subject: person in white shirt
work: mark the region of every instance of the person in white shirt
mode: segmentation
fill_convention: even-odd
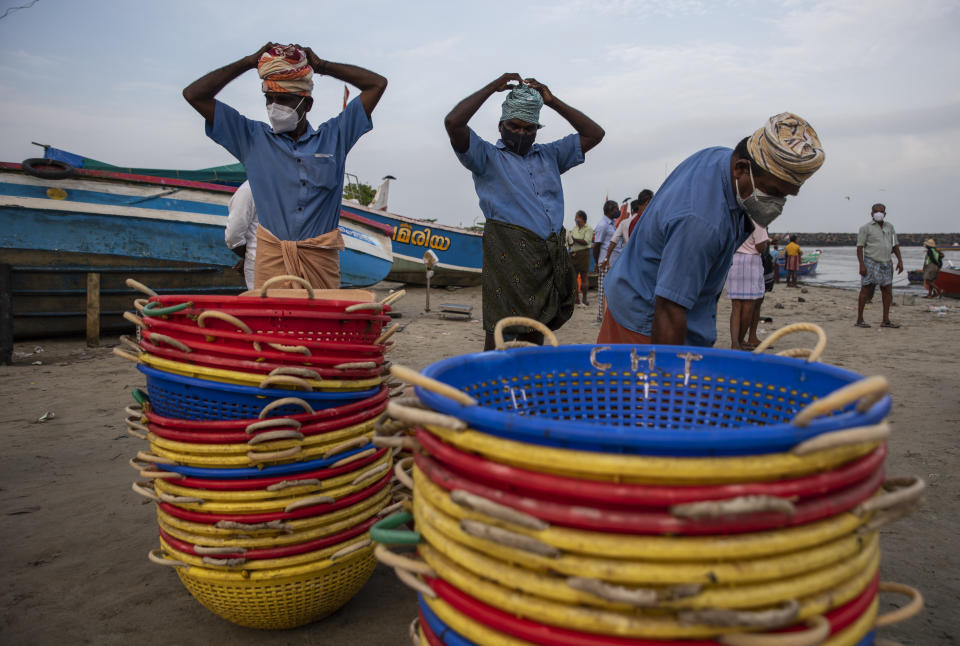
[[[227,222],[225,229],[225,244],[241,258],[234,267],[243,275],[248,290],[253,290],[257,238],[258,218],[251,191],[249,181],[245,181],[236,191],[229,201]]]

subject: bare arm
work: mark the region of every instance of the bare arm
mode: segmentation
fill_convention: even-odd
[[[308,61],[315,73],[325,75],[353,85],[361,90],[360,99],[367,115],[371,116],[386,88],[388,83],[387,79],[379,74],[358,66],[320,59],[310,47],[303,48],[307,55]]]
[[[896,257],[898,261],[896,268],[897,274],[902,273],[903,269],[903,263],[899,245],[895,245],[893,248],[893,252]]]
[[[546,106],[550,107],[571,124],[580,136],[581,149],[584,154],[597,145],[605,137],[605,131],[595,122],[580,111],[568,105],[553,95],[549,88],[532,78],[528,78],[523,82],[540,92]]]
[[[248,70],[256,68],[260,55],[275,45],[268,42],[255,53],[213,71],[207,74],[190,84],[182,92],[183,96],[193,108],[204,117],[208,124],[212,124],[214,119],[215,105],[215,96],[230,82]]]
[[[862,276],[866,276],[867,273],[866,268],[864,261],[863,248],[862,246],[857,246],[857,255],[859,263],[859,274]]]
[[[651,340],[654,344],[677,345],[684,345],[686,338],[687,328],[686,324],[687,312],[684,307],[660,296],[656,297],[652,329]]]
[[[520,75],[516,73],[505,73],[497,79],[460,101],[445,118],[444,124],[452,146],[456,152],[463,153],[467,151],[469,146],[469,131],[466,125],[487,99],[495,93],[518,87],[515,85],[511,85],[511,81],[522,82]]]

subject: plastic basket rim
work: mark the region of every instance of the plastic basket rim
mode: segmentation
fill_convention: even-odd
[[[480,405],[466,406],[416,385],[416,395],[432,409],[461,419],[474,429],[522,442],[600,452],[646,453],[652,455],[739,455],[784,452],[799,443],[823,433],[852,427],[879,423],[888,415],[892,405],[890,395],[885,396],[864,413],[848,411],[831,417],[820,417],[803,428],[787,422],[762,426],[722,427],[711,425],[699,425],[687,428],[643,428],[605,423],[560,420],[543,416],[519,415]],[[749,354],[741,351],[683,346],[612,344],[607,352],[619,352],[624,355],[631,349],[655,350],[658,354],[692,352],[711,358],[770,363],[784,367],[812,369],[851,383],[863,378],[859,374],[839,367],[788,357]],[[524,357],[544,352],[564,354],[583,354],[584,365],[589,352],[598,346],[591,343],[553,347],[535,347],[460,355],[435,362],[421,372],[425,376],[458,388],[443,378],[444,373],[472,361],[521,364]],[[600,360],[610,361],[611,355],[600,355]]]
[[[269,465],[261,467],[229,467],[225,468],[203,467],[196,467],[177,464],[169,464],[155,463],[156,467],[165,470],[196,478],[206,478],[220,480],[269,477],[273,475],[292,474],[316,470],[330,466],[339,461],[375,447],[371,442],[360,447],[339,453],[329,458],[322,458],[276,465]]]

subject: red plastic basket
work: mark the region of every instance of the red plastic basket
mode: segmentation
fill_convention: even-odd
[[[664,486],[625,484],[571,478],[518,468],[495,462],[461,451],[419,428],[416,437],[421,446],[433,457],[448,468],[469,478],[509,492],[540,499],[614,509],[645,507],[663,508],[677,504],[710,500],[719,500],[749,495],[766,495],[786,498],[799,497],[803,498],[825,494],[861,481],[877,471],[882,465],[887,453],[886,445],[882,445],[866,456],[834,470],[800,478],[780,481],[704,486]]]
[[[881,466],[865,479],[848,487],[797,502],[791,515],[777,512],[763,512],[703,519],[692,519],[675,516],[661,510],[612,510],[569,505],[554,501],[521,496],[470,480],[443,467],[438,462],[423,454],[416,454],[414,458],[419,469],[435,484],[449,491],[459,490],[468,492],[530,515],[552,524],[595,531],[628,534],[715,535],[763,531],[806,524],[847,511],[869,498],[881,488],[884,480],[884,470]]]

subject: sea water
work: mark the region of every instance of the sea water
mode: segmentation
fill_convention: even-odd
[[[823,247],[815,275],[800,276],[800,281],[812,285],[819,285],[850,289],[859,289],[860,285],[859,265],[855,247]],[[922,285],[909,285],[907,275],[908,271],[922,268],[925,251],[924,247],[901,247],[904,273],[898,274],[894,270],[893,283],[894,289],[907,293],[926,293]],[[951,255],[955,264],[960,264],[960,254],[949,254],[945,261],[945,267]],[[804,254],[812,252],[815,248],[803,245],[800,238],[800,243]],[[896,264],[896,256],[891,256],[895,270]]]

